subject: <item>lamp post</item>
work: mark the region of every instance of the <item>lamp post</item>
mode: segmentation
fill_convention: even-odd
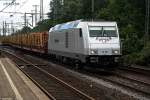
[[[38,15],[37,11],[37,7],[40,5],[33,5],[34,8],[35,6],[35,26],[37,23],[37,13]]]
[[[94,13],[94,0],[90,1],[92,2],[91,5],[92,17],[92,21],[94,19],[94,15],[93,17]]]
[[[148,0],[148,4],[147,7],[148,5],[147,12],[147,33],[149,37],[149,23],[150,19],[149,21],[150,16],[149,18],[150,14],[150,0]]]
[[[44,20],[43,19],[43,0],[40,0],[40,21]]]
[[[150,0],[146,0],[146,10],[145,23],[145,30],[146,38],[146,42],[149,38],[149,23],[150,19],[149,21],[150,16],[149,18],[150,14]]]
[[[64,5],[64,0],[62,0],[62,5]]]
[[[13,21],[12,19],[11,21],[11,34],[15,33],[14,32]],[[12,16],[14,15],[10,15],[10,18],[14,17]]]

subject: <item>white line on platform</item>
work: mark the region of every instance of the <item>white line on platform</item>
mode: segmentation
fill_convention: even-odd
[[[16,99],[19,100],[23,100],[23,99],[16,87],[13,82],[7,71],[2,63],[1,59],[0,62],[0,64],[9,82],[16,96]]]

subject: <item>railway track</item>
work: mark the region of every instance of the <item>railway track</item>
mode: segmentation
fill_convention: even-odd
[[[150,96],[150,84],[147,82],[136,79],[130,77],[126,77],[126,76],[119,74],[121,73],[114,72],[110,72],[111,75],[106,76],[104,75],[101,76],[100,74],[93,72],[90,71],[89,73],[88,70],[82,71],[84,70],[82,70],[78,72],[85,74],[89,76],[95,77],[99,79],[101,79],[110,83],[124,88],[125,89],[129,90],[136,93],[146,96],[149,98]],[[47,65],[42,64],[44,63],[40,64],[37,64],[36,66],[36,62],[37,61],[33,62],[35,66],[41,69],[42,68],[43,68],[47,71],[49,70],[49,66]],[[21,64],[19,65],[21,69],[27,69],[32,68],[31,65],[32,64]],[[93,97],[95,96],[92,96],[91,98],[91,99],[95,99],[96,98],[92,98]],[[142,74],[143,72],[141,73],[139,70],[138,74],[139,73]],[[30,69],[33,70],[35,71],[35,69]],[[24,67],[24,65],[26,66],[28,67]],[[86,99],[84,98],[82,97],[82,99]],[[27,59],[30,60],[32,59]],[[71,82],[70,84],[72,84]],[[123,71],[123,68],[122,69]],[[56,94],[57,96],[57,93]]]
[[[148,69],[136,67],[131,66],[129,67],[119,67],[120,70],[124,70],[129,71],[131,72],[140,74],[150,76],[150,69],[146,68]]]
[[[87,69],[84,73],[91,76],[101,79],[102,79],[106,81],[122,87],[126,89],[128,89],[137,93],[139,93],[143,95],[147,95],[149,98],[150,94],[150,81],[146,81],[139,78],[131,77],[126,74],[127,70],[129,69],[126,68],[122,68],[121,72],[117,71],[119,70],[117,69],[113,71],[107,72],[109,71],[102,71],[104,74],[105,72],[109,74],[107,75],[102,75],[102,76],[97,73],[99,72],[88,72],[88,71]],[[143,75],[143,78],[148,76],[147,75],[147,73],[145,77],[145,73],[144,74],[143,69],[141,73],[139,70],[138,75]],[[123,69],[128,69],[126,70],[124,71]],[[146,70],[146,72],[148,71],[150,70]],[[150,79],[149,76],[148,79]],[[100,71],[101,73],[101,70]],[[130,73],[131,75],[131,72]]]
[[[85,74],[95,77],[99,79],[103,79],[103,80],[111,83],[115,85],[123,87],[125,89],[127,89],[133,91],[133,92],[148,96],[149,98],[150,96],[150,83],[142,80],[135,79],[131,77],[125,76],[117,72],[118,71],[106,72],[107,73],[110,75],[102,75],[102,76],[97,73],[95,74],[91,73],[91,71],[88,73],[87,69],[84,73]],[[102,72],[105,73],[105,71]]]
[[[47,71],[39,67],[43,66],[45,67],[48,65],[41,64],[37,64],[37,65],[30,62],[13,54],[9,52],[7,52],[7,57],[9,54],[9,58],[11,54],[11,57],[15,63],[19,68],[22,71],[39,87],[40,87],[40,88],[50,99],[55,100],[95,100],[94,98],[86,94],[69,84],[65,82],[56,76],[55,76]],[[34,70],[34,74],[33,72]]]
[[[140,80],[125,76],[122,75],[116,72],[111,73],[114,75],[110,77],[105,78],[107,77],[104,78],[116,84],[118,84],[124,87],[139,93],[141,93],[145,95],[145,94],[150,96],[150,83],[145,82]]]

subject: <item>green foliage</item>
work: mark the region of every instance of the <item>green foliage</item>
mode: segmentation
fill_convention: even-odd
[[[49,19],[45,19],[47,20],[40,21],[37,25],[37,26],[32,29],[32,32],[37,32],[48,31],[50,28],[51,27],[53,26],[53,21]]]
[[[139,6],[134,6],[137,5],[136,2],[140,1],[138,0],[134,2],[129,1],[131,0],[109,0],[109,2],[106,8],[104,8],[98,12],[97,18],[100,18],[108,20],[113,20],[118,22],[118,26],[120,27],[120,31],[121,35],[126,32],[123,28],[130,27],[132,27],[133,32],[136,32],[138,36],[138,37],[142,37],[144,35],[142,34],[140,33],[144,33],[144,25],[143,27],[145,19],[143,18],[145,18],[145,14],[142,9],[144,9],[145,5],[143,5],[141,9]]]
[[[31,28],[26,26],[27,27],[24,27],[20,30],[19,30],[15,33],[11,35],[22,34],[30,33],[31,32]]]
[[[134,52],[135,53],[140,52],[138,51],[142,50],[143,46],[143,42],[142,44],[141,40],[139,40],[139,39],[136,34],[137,33],[130,33],[132,34],[127,34],[126,38],[123,42],[123,55],[125,55],[130,54]]]
[[[62,15],[62,0],[53,0],[50,2],[50,6],[51,10],[50,8],[51,12],[49,13],[49,17],[54,20],[56,19],[60,19],[60,18]]]
[[[104,7],[105,1],[106,0],[94,0],[95,2],[94,9],[94,13],[91,12],[92,9],[91,8],[92,0],[64,0],[64,2],[62,5],[62,0],[52,0],[50,4],[51,10],[50,14],[49,12],[49,17],[50,19],[58,21],[57,20],[59,21],[57,22],[63,22],[75,20],[80,19],[91,19],[93,17],[94,19],[96,15],[99,10],[103,7]]]
[[[146,46],[142,49],[140,53],[133,53],[133,52],[130,54],[124,56],[123,55],[124,63],[133,64],[137,64],[147,66],[150,64],[150,42],[148,42]]]
[[[150,63],[150,42],[146,43],[148,44],[143,48],[143,51],[142,49],[140,54],[139,52],[140,57],[136,60],[136,64],[145,65],[149,65]]]
[[[131,53],[133,54],[124,55],[122,58],[125,64],[135,64],[137,62],[140,57],[141,56],[137,53]]]

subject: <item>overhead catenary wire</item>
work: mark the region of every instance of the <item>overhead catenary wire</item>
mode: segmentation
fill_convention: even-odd
[[[25,12],[4,12],[3,10],[2,14],[3,13],[14,14],[12,13],[17,14],[25,14],[25,13]],[[26,14],[40,14],[40,13],[27,12],[26,11]],[[45,15],[47,15],[46,13]]]
[[[23,6],[24,8],[24,6],[28,1],[29,0],[25,0],[20,6],[18,9],[19,10],[15,10],[17,11],[20,10]],[[15,11],[13,15],[16,14]]]

